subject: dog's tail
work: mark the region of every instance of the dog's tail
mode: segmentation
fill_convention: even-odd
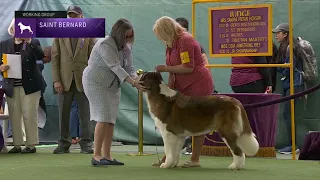
[[[241,104],[240,106],[241,118],[242,122],[242,126],[243,130],[236,142],[240,149],[248,156],[255,156],[257,153],[259,149],[259,144],[254,133],[252,131],[247,115],[245,110]]]
[[[254,133],[250,133],[252,134],[242,134],[237,140],[237,144],[244,153],[245,154],[248,156],[255,156],[257,153],[259,149],[259,144],[256,138]]]

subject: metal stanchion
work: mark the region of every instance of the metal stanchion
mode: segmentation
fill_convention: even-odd
[[[142,156],[153,155],[155,154],[148,153],[144,153],[143,150],[143,93],[142,91],[138,91],[138,153],[130,153],[127,155],[134,156]],[[139,69],[137,72],[137,74],[138,76],[143,74],[143,70]]]

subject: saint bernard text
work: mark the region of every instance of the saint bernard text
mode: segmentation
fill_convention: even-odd
[[[75,28],[73,27],[80,28],[86,28],[87,26],[86,22],[39,22],[39,27],[42,28]]]

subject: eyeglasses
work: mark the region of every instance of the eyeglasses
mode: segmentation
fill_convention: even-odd
[[[130,39],[133,38],[133,35],[129,36],[126,36],[126,39]]]

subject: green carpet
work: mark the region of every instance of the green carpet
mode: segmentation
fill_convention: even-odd
[[[1,180],[104,180],[108,180],[112,179],[117,180],[184,180],[210,180],[214,179],[221,180],[268,180],[272,179],[279,180],[315,180],[319,178],[320,166],[319,162],[301,161],[283,160],[265,159],[247,158],[246,163],[246,169],[238,171],[227,170],[227,168],[232,161],[231,157],[201,157],[202,164],[202,168],[189,168],[161,169],[150,165],[157,160],[157,155],[147,156],[129,156],[124,153],[113,154],[114,158],[125,162],[125,166],[101,167],[93,167],[90,165],[91,155],[85,155],[75,151],[69,154],[59,155],[55,155],[50,151],[42,149],[38,149],[38,153],[25,155],[19,154],[14,155],[8,154],[0,154],[0,170]],[[190,156],[182,156],[183,161],[187,160]]]

